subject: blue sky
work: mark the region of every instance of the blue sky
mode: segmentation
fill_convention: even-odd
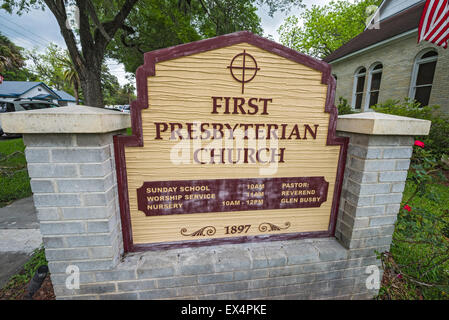
[[[40,52],[51,42],[55,43],[61,47],[66,48],[65,43],[60,33],[58,25],[55,18],[49,10],[42,11],[38,10],[33,10],[20,16],[15,14],[11,15],[4,10],[0,10],[0,31],[18,45],[27,49],[33,49],[35,46]],[[287,16],[295,14],[296,16],[301,10],[297,8],[287,13],[276,13],[273,18],[269,17],[267,13],[268,9],[260,6],[258,13],[262,21],[262,26],[266,35],[272,35],[275,40],[278,40],[277,30]],[[126,74],[122,65],[112,60],[107,62],[112,73],[118,77],[119,81],[122,85],[128,82],[125,78]],[[308,7],[313,4],[322,5],[329,1],[323,0],[303,0]]]
[[[285,18],[291,15],[298,15],[302,10],[298,8],[294,8],[288,13],[278,13],[273,16],[273,18],[269,17],[267,13],[269,11],[264,7],[259,7],[258,14],[261,18],[262,22],[262,26],[264,30],[265,35],[272,35],[277,42],[279,37],[277,30],[283,22]],[[314,4],[317,5],[324,5],[328,3],[328,0],[303,0],[303,3],[308,7]],[[342,0],[337,0],[340,1]]]

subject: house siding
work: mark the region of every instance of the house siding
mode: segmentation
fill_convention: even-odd
[[[413,67],[416,56],[423,50],[427,48],[436,48],[438,54],[438,58],[429,105],[438,105],[441,107],[440,112],[449,114],[449,54],[448,50],[437,47],[430,43],[424,42],[417,44],[417,31],[409,36],[396,40],[381,47],[378,47],[336,62],[329,62],[332,66],[332,73],[337,76],[336,104],[339,97],[345,97],[351,105],[353,96],[354,76],[355,72],[358,68],[364,66],[367,70],[367,75],[365,79],[365,86],[362,107],[365,105],[365,99],[367,98],[368,70],[374,63],[379,62],[383,64],[383,71],[378,102],[382,103],[389,99],[402,99],[409,96]]]
[[[412,6],[421,2],[426,1],[424,0],[397,0],[391,1],[391,0],[385,2],[380,9],[380,20],[383,20],[392,16]]]
[[[32,98],[35,96],[42,94],[47,94],[52,95],[52,93],[43,86],[41,85],[39,85],[26,92],[19,96],[22,98]],[[40,89],[41,91],[38,90]]]

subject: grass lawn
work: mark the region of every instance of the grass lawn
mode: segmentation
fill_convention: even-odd
[[[380,291],[380,299],[387,299],[407,300],[414,299],[422,300],[449,299],[449,185],[446,181],[442,183],[433,183],[428,185],[426,191],[423,195],[414,197],[408,204],[411,208],[411,212],[401,209],[398,218],[386,270],[383,285]],[[403,200],[407,201],[414,193],[416,185],[409,180],[406,185]]]
[[[15,200],[30,196],[31,196],[30,180],[26,168],[26,162],[24,153],[25,147],[22,138],[13,139],[1,140],[0,141],[0,207],[3,207]]]
[[[22,138],[12,139],[0,140],[0,207],[3,207],[18,199],[24,198],[32,195],[28,173],[26,169],[26,161],[24,153],[25,147]],[[132,131],[130,127],[127,130],[127,135],[131,135]]]

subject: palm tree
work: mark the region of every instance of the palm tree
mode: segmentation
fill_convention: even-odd
[[[73,62],[67,53],[66,57],[59,58],[63,68],[63,72],[64,80],[69,82],[73,86],[75,94],[76,102],[76,104],[79,104],[79,97],[80,79]]]
[[[134,101],[134,93],[135,89],[133,85],[129,83],[127,84],[125,84],[123,88],[123,92],[127,95],[128,99],[128,103],[130,106],[133,99]]]

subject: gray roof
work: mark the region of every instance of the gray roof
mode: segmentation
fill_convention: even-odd
[[[57,94],[50,88],[42,82],[15,81],[4,81],[0,86],[0,96],[9,97],[17,97],[40,85],[41,85],[53,94],[54,94],[55,98],[59,98],[59,95]]]
[[[55,90],[56,94],[62,99],[59,99],[59,101],[65,101],[76,102],[76,98],[64,91],[60,90]]]
[[[38,86],[41,85],[45,88],[51,93],[50,95],[46,94],[40,94],[32,98],[41,99],[46,98],[52,96],[59,101],[63,101],[76,102],[76,98],[64,91],[60,90],[53,90],[46,85],[42,82],[15,81],[4,81],[0,86],[0,96],[7,97],[17,97]]]

